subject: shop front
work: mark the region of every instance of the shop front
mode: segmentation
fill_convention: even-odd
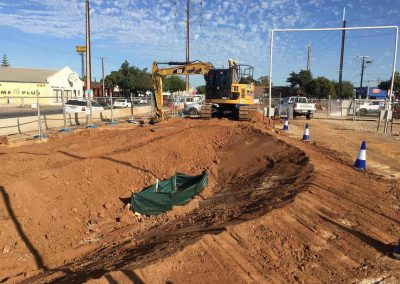
[[[0,68],[0,104],[25,105],[30,105],[36,102],[38,96],[40,104],[45,105],[56,105],[62,103],[62,97],[64,96],[65,100],[72,98],[83,98],[83,83],[76,72],[67,67],[60,70],[37,69],[19,68],[4,68]]]

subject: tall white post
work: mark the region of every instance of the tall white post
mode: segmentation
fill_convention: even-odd
[[[269,105],[268,114],[269,118],[271,116],[270,111],[272,107],[272,75],[273,53],[274,34],[274,30],[271,30],[270,47],[270,57],[269,76]]]

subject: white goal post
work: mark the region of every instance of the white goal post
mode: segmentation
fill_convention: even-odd
[[[395,44],[393,62],[392,77],[390,89],[389,104],[389,111],[391,108],[391,98],[393,93],[394,79],[396,68],[397,59],[398,39],[398,34],[399,26],[369,26],[367,27],[357,27],[335,28],[315,28],[293,29],[272,29],[270,36],[270,55],[269,78],[269,109],[271,109],[272,88],[273,56],[274,33],[279,32],[295,32],[318,31],[332,31],[353,30],[361,30],[384,29],[395,29]],[[385,126],[388,121],[388,115],[385,122]]]

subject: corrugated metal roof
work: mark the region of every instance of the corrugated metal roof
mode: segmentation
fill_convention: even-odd
[[[44,69],[22,68],[0,67],[0,82],[16,82],[39,83],[47,83],[47,78],[61,70],[48,69]]]

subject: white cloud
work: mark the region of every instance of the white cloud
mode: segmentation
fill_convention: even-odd
[[[201,23],[192,23],[192,36],[191,49],[192,59],[196,59],[214,62],[218,64],[223,63],[229,58],[237,58],[243,63],[253,64],[258,70],[263,70],[255,73],[265,73],[268,62],[269,32],[271,28],[284,28],[305,26],[308,13],[300,4],[298,0],[274,0],[270,1],[262,0],[243,1],[229,0],[203,1],[204,14],[200,15],[199,2],[193,1],[193,18],[202,19]],[[96,42],[104,46],[111,42],[114,48],[126,50],[133,50],[152,60],[180,60],[184,58],[185,42],[185,28],[182,23],[184,11],[183,1],[179,1],[176,7],[173,1],[151,0],[91,0],[91,22],[92,34],[94,49]],[[84,27],[85,21],[85,5],[83,0],[25,0],[23,6],[14,8],[12,13],[4,7],[4,0],[0,0],[0,25],[14,28],[28,34],[34,34],[74,40],[83,42],[85,32]],[[319,6],[321,1],[313,0],[312,5]],[[283,42],[282,48],[287,48]]]

